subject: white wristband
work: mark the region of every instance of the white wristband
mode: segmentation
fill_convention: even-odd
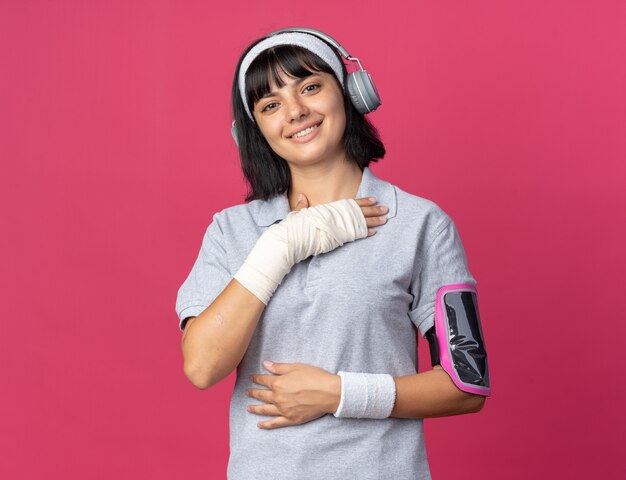
[[[234,278],[266,305],[281,282],[294,265],[310,256],[328,252],[347,242],[366,237],[368,233],[366,220],[358,203],[353,199],[344,199],[291,212],[280,222],[271,226],[260,237]]]
[[[396,386],[393,377],[388,374],[377,374],[359,373],[339,371],[338,374],[341,378],[341,399],[337,410],[333,415],[338,418],[364,418],[381,419],[390,417],[395,403],[396,393]]]

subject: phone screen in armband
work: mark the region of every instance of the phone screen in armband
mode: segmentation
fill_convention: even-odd
[[[477,293],[475,286],[471,284],[455,284],[442,287],[437,294],[435,314],[435,326],[440,364],[452,379],[456,386],[463,391],[486,396],[490,396],[490,385],[486,349],[480,321]]]

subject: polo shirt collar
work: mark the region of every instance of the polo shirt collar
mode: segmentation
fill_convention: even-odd
[[[377,205],[382,205],[386,206],[390,209],[386,215],[388,219],[395,217],[397,204],[395,187],[393,185],[375,176],[373,172],[368,167],[364,167],[361,182],[357,194],[355,198],[361,198],[371,196],[377,197]],[[258,226],[269,226],[276,222],[285,218],[290,210],[289,202],[287,196],[287,192],[282,194],[277,195],[266,201],[262,201],[257,220]]]

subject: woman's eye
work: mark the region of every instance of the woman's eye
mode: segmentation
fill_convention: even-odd
[[[312,85],[307,85],[304,90],[306,92],[312,91],[318,88],[319,88],[319,84],[310,84]]]
[[[270,110],[276,106],[276,103],[273,102],[268,104],[262,109],[262,113],[263,112]]]

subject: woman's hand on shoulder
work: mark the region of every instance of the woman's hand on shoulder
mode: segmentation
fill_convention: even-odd
[[[389,209],[385,206],[379,206],[376,199],[370,201],[370,196],[354,200],[359,204],[365,217],[368,228],[368,237],[373,235],[377,232],[372,227],[381,226],[387,222],[386,212],[387,213]]]
[[[365,218],[368,228],[368,237],[373,235],[377,232],[372,227],[381,226],[387,222],[386,214],[389,209],[385,206],[378,206],[376,199],[370,201],[370,197],[355,199],[355,200],[360,207]],[[300,198],[293,211],[297,211],[309,207],[309,203],[307,198],[303,193]]]

